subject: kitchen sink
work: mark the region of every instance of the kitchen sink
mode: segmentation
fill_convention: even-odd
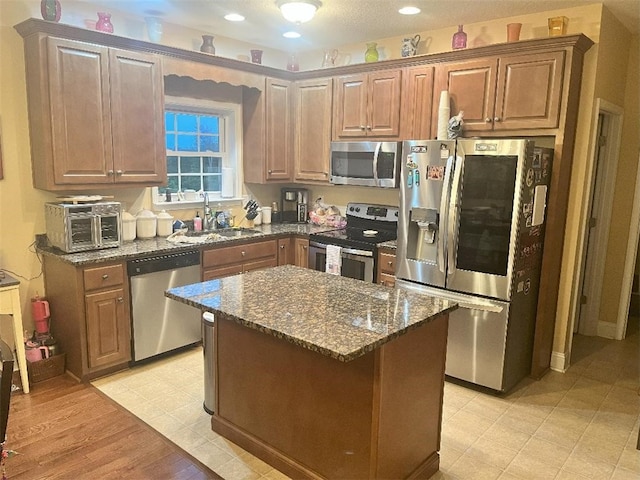
[[[219,235],[223,237],[239,237],[251,235],[260,234],[261,232],[257,230],[246,228],[226,228],[224,229],[219,229],[208,231],[200,231],[196,232],[192,231],[189,231],[185,234],[190,237],[197,237],[209,235]]]

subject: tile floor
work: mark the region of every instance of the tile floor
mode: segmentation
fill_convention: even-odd
[[[625,341],[613,341],[595,337],[575,336],[573,351],[573,365],[565,374],[550,372],[540,382],[525,378],[509,395],[495,396],[479,392],[448,382],[445,387],[440,472],[434,476],[435,480],[511,479],[616,480],[640,478],[640,450],[635,449],[640,422],[640,367],[638,323],[640,319],[634,318]],[[227,480],[286,479],[284,475],[210,430],[210,417],[202,409],[203,373],[202,351],[198,348],[168,358],[95,381],[95,386],[212,469]]]

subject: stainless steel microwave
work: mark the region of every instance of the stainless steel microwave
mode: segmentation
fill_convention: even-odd
[[[117,202],[101,202],[97,203],[76,204],[68,203],[46,203],[45,208],[46,233],[49,241],[52,245],[68,253],[115,247],[121,246],[121,204]]]
[[[331,142],[330,175],[331,184],[346,185],[373,186],[377,187],[394,188],[399,188],[399,174],[400,168],[399,157],[401,153],[401,142]]]

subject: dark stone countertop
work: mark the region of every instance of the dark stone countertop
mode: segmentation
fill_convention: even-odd
[[[127,260],[146,255],[178,252],[196,249],[210,248],[214,246],[230,245],[241,241],[267,239],[288,235],[307,235],[336,229],[333,227],[328,227],[309,224],[270,224],[250,228],[259,232],[237,237],[226,237],[214,238],[194,237],[194,243],[172,243],[165,237],[156,237],[124,242],[120,247],[74,253],[65,253],[57,248],[50,246],[47,241],[46,235],[37,235],[37,249],[39,253],[54,256],[63,261],[78,266],[99,263]]]
[[[393,288],[290,265],[285,265],[171,289],[164,293],[167,297],[215,314],[216,318],[229,320],[285,340],[344,362],[350,361],[415,328],[458,307],[456,303],[443,299],[415,293],[399,288]]]
[[[2,271],[0,271],[0,288],[18,285],[20,284],[19,280],[18,280]]]

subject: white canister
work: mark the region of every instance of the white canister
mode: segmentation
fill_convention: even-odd
[[[152,212],[148,210],[142,209],[136,216],[136,233],[138,238],[151,238],[156,236],[157,225],[157,220],[156,215]]]
[[[272,207],[262,207],[262,222],[265,224],[271,224]]]
[[[157,216],[157,235],[165,237],[170,235],[173,231],[173,222],[174,218],[170,214],[165,211],[167,210],[162,210]]]
[[[136,218],[128,212],[123,211],[122,216],[122,233],[123,241],[130,241],[135,240],[136,236]]]

